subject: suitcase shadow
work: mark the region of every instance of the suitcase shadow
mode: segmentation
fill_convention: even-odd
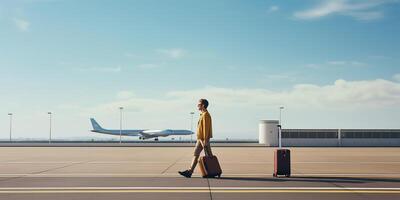
[[[296,176],[292,176],[288,178],[286,177],[277,178],[257,177],[222,177],[218,179],[227,180],[249,181],[271,182],[305,182],[336,183],[362,183],[381,182],[385,182],[400,183],[400,179],[396,178],[373,178],[351,177],[318,177]]]

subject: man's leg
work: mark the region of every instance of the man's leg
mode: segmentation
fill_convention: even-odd
[[[203,149],[203,147],[200,142],[201,141],[197,141],[196,144],[194,152],[194,157],[193,157],[191,165],[189,170],[192,174],[194,170],[197,165],[200,154]]]
[[[200,142],[198,141],[196,145],[194,156],[192,160],[191,166],[189,170],[190,171],[193,173],[194,170],[197,165],[200,154],[203,149],[203,148]],[[209,143],[208,145],[204,147],[204,152],[205,150],[206,155],[210,156],[214,155],[212,153],[212,151]]]
[[[191,163],[189,171],[192,173],[193,173],[193,172],[196,167],[198,162],[199,156],[194,156],[192,160],[192,163]]]
[[[199,140],[198,142],[197,140],[194,151],[194,156],[191,164],[190,169],[184,171],[180,171],[178,172],[179,174],[188,178],[190,178],[197,164],[200,154],[203,149],[203,147]]]

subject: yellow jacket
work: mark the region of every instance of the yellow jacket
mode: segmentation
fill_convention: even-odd
[[[212,134],[212,120],[210,115],[208,111],[204,111],[206,112],[201,113],[198,123],[197,134],[197,139],[202,140],[207,140],[213,137]]]

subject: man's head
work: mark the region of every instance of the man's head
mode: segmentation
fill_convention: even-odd
[[[203,111],[207,110],[207,108],[209,104],[209,102],[205,99],[200,99],[198,105],[197,104],[198,110]]]

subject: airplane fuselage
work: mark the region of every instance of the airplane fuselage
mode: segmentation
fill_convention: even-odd
[[[123,129],[119,130],[113,129],[105,129],[100,126],[95,120],[96,119],[90,118],[92,124],[93,130],[90,131],[103,134],[115,135],[132,136],[139,136],[140,139],[147,139],[152,138],[165,137],[173,135],[181,135],[179,136],[185,135],[189,135],[193,134],[193,132],[188,130],[177,130],[169,129],[159,130],[143,129],[129,130]]]

